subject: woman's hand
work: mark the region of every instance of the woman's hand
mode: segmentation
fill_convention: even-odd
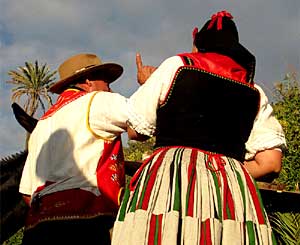
[[[144,84],[146,81],[150,76],[157,68],[158,67],[150,66],[143,66],[142,59],[141,60],[141,56],[138,52],[136,55],[137,74],[137,80],[140,85]]]

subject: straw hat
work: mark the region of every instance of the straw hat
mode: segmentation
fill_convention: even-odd
[[[119,65],[114,63],[103,63],[100,58],[93,54],[85,53],[81,53],[83,54],[78,54],[71,57],[66,60],[59,66],[58,71],[60,76],[60,80],[49,88],[50,92],[59,94],[62,93],[67,86],[77,82],[81,79],[89,78],[89,76],[96,77],[99,79],[103,79],[105,82],[110,83],[114,81],[121,76],[123,72],[123,68]]]

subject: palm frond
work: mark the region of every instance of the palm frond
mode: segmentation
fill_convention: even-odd
[[[24,74],[19,71],[9,71],[8,74],[9,75],[11,76],[12,80],[6,82],[8,83],[17,84],[21,83],[23,84],[27,82],[27,79],[25,75],[24,77]]]
[[[13,102],[18,101],[19,103],[20,98],[24,95],[26,95],[26,90],[23,90],[19,89],[21,90],[17,90],[13,92],[11,98]]]
[[[300,243],[300,213],[284,213],[276,212],[271,215],[270,216],[270,221],[272,225],[273,230],[278,240],[279,240],[284,244],[291,244],[291,245],[295,244],[299,245]]]
[[[23,84],[21,84],[17,86],[16,87],[11,89],[12,92],[19,90],[21,91],[22,90],[26,90],[27,92],[28,88],[28,87]]]
[[[46,109],[45,108],[44,102],[42,100],[40,96],[38,98],[39,103],[42,107],[43,112],[45,113]]]
[[[46,64],[44,64],[37,72],[37,79],[41,81],[42,81],[41,86],[44,86],[45,81],[45,77],[47,73]]]
[[[53,72],[48,74],[44,74],[46,75],[43,79],[45,85],[50,83],[56,79],[54,76],[56,75],[57,71],[55,71]]]
[[[27,78],[26,81],[28,85],[32,86],[32,82],[35,78],[34,77],[34,73],[32,71],[32,64],[27,62],[25,62],[25,67],[19,67],[23,73],[26,78]]]
[[[41,96],[47,101],[48,105],[48,106],[52,106],[53,104],[52,99],[49,95],[48,93],[48,89],[45,87],[43,87],[42,90]]]

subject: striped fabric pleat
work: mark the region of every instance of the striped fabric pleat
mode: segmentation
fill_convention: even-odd
[[[204,244],[208,245],[225,244],[276,244],[267,216],[264,209],[256,183],[238,161],[221,155],[202,151],[198,149],[179,147],[170,147],[157,150],[137,173],[132,180],[130,190],[126,190],[113,231],[112,245],[127,244]]]

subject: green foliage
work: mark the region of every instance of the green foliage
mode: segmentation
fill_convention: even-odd
[[[299,190],[300,178],[300,110],[300,85],[296,72],[292,72],[287,74],[284,80],[280,82],[275,85],[275,93],[277,102],[273,104],[274,112],[277,118],[281,124],[285,133],[288,148],[284,155],[283,163],[283,167],[279,177],[277,181],[285,184],[288,190]]]
[[[128,147],[123,147],[125,161],[139,161],[143,160],[146,156],[152,153],[154,144],[155,144],[155,137],[152,137],[146,141],[142,142],[131,140],[128,141]],[[126,175],[126,185],[128,184],[131,178],[131,176]]]
[[[17,245],[22,244],[23,234],[24,228],[22,228],[7,240],[2,243],[4,245]]]
[[[276,212],[271,215],[270,216],[270,220],[275,236],[280,244],[300,245],[300,213],[284,213]]]
[[[124,152],[124,156],[125,160],[130,161],[141,161],[147,154],[151,154],[153,150],[153,147],[155,143],[155,137],[153,137],[143,142],[134,141],[132,140],[128,141],[128,147],[125,147],[123,148]]]
[[[276,101],[273,105],[274,113],[281,124],[285,133],[288,148],[284,155],[283,162],[283,166],[277,182],[285,184],[288,190],[299,190],[300,178],[300,102],[300,84],[296,72],[291,72],[286,74],[285,79],[275,85],[275,91]],[[284,213],[276,212],[269,215],[271,224],[275,235],[280,245],[281,244],[295,244],[300,245],[300,213]]]

